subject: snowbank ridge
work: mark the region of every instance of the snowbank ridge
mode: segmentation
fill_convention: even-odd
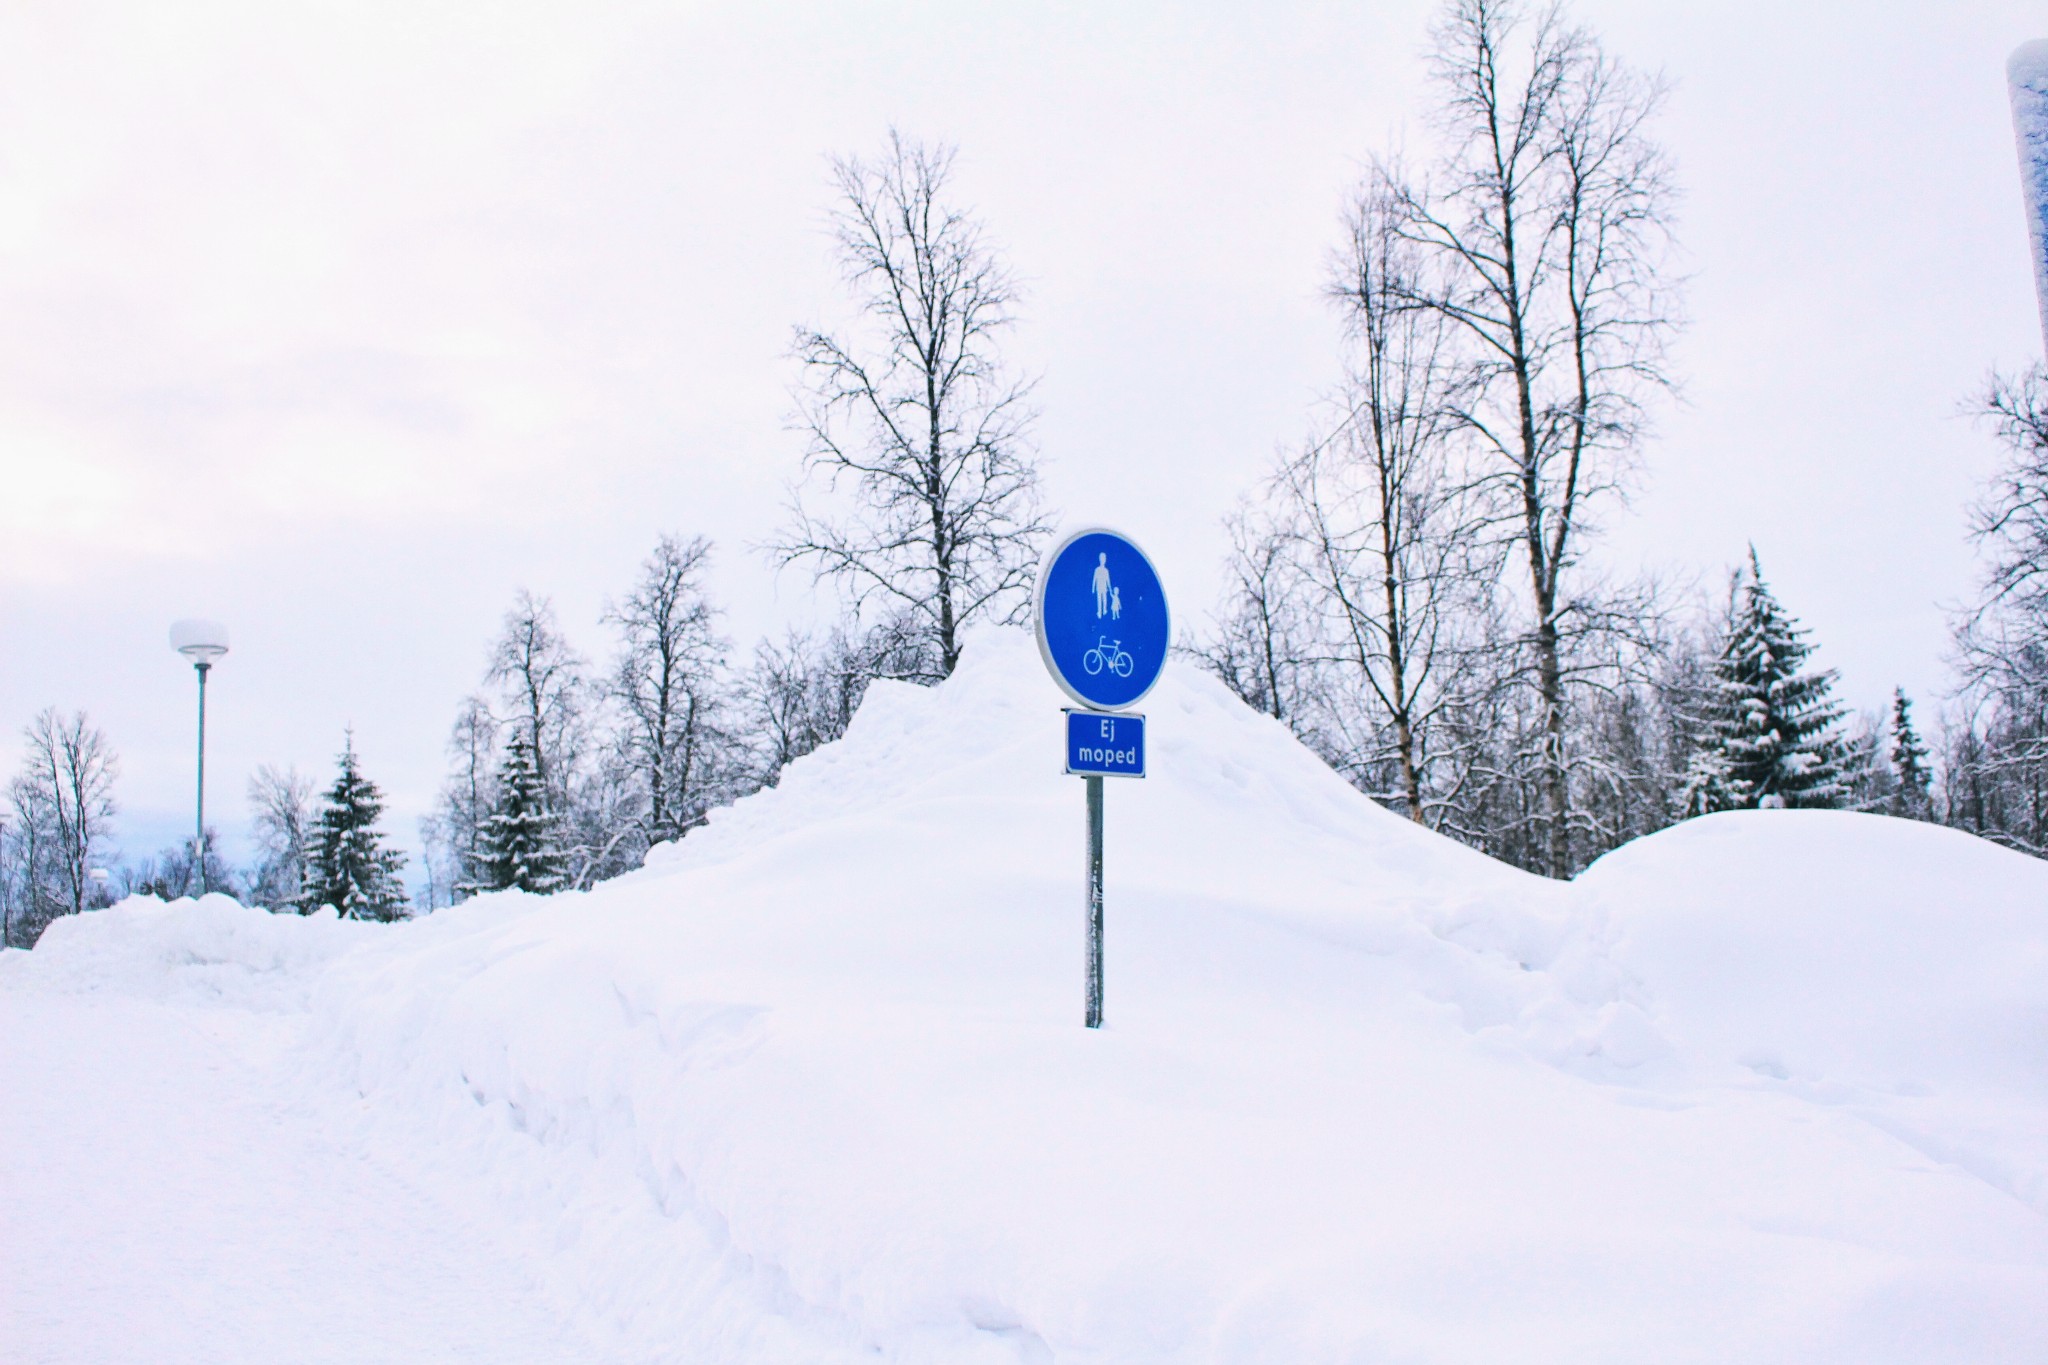
[[[1568,887],[1516,873],[1381,810],[1210,680],[1176,665],[1150,700],[1152,777],[1109,789],[1107,1029],[1080,1029],[1081,790],[1058,772],[1059,701],[1022,633],[984,633],[943,687],[876,686],[847,735],[630,875],[582,896],[488,896],[407,926],[274,919],[220,901],[118,909],[58,925],[37,952],[0,961],[0,989],[123,990],[200,1007],[274,1010],[300,1030],[289,1060],[372,1145],[413,1153],[422,1183],[473,1192],[530,1255],[546,1295],[625,1359],[709,1361],[1896,1361],[2048,1358],[2048,1089],[2048,867],[1951,832],[1863,816],[1771,811],[1698,820],[1616,852]]]

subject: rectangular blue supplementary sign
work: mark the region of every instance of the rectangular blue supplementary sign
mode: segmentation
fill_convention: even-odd
[[[1145,777],[1145,718],[1141,715],[1068,710],[1066,714],[1066,773],[1083,775]]]

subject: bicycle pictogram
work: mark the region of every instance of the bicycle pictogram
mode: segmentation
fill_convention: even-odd
[[[1091,676],[1100,674],[1106,668],[1117,677],[1130,677],[1134,669],[1135,662],[1131,654],[1121,648],[1120,640],[1111,640],[1104,636],[1098,636],[1098,645],[1085,652],[1082,659],[1083,669]]]

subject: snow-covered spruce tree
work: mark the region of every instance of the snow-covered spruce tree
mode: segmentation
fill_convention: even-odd
[[[497,801],[479,830],[478,877],[460,889],[470,892],[514,889],[548,895],[567,885],[563,856],[557,845],[556,832],[559,817],[549,809],[545,784],[538,767],[531,737],[516,730],[507,746],[506,758],[497,776]]]
[[[492,650],[486,682],[500,690],[499,718],[525,732],[533,747],[532,760],[554,809],[567,810],[587,756],[590,697],[584,674],[585,660],[572,648],[556,620],[550,601],[521,589]]]
[[[1753,794],[1735,778],[1728,757],[1718,745],[1710,745],[1694,751],[1682,779],[1681,808],[1685,818],[1754,805]]]
[[[1715,685],[1708,703],[1707,744],[1689,765],[1685,806],[1689,814],[1766,805],[1831,808],[1840,805],[1847,790],[1846,754],[1838,728],[1845,709],[1831,697],[1835,673],[1800,671],[1813,650],[1805,630],[1778,603],[1763,580],[1753,547],[1749,572],[1739,588],[1725,641],[1715,668]]]
[[[379,790],[359,770],[350,732],[338,762],[338,777],[323,797],[305,852],[302,889],[296,905],[302,915],[331,904],[343,918],[389,921],[405,918],[408,904],[398,875],[406,859],[402,853],[385,849],[377,823],[384,807]]]
[[[1918,735],[1911,716],[1911,702],[1900,688],[1896,688],[1890,724],[1890,764],[1897,784],[1892,796],[1891,813],[1902,817],[1923,820],[1932,818],[1931,775],[1928,765],[1929,752]]]

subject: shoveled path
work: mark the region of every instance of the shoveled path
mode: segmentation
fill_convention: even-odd
[[[281,1362],[582,1362],[610,1358],[541,1305],[527,1276],[489,1229],[459,1218],[379,1154],[351,1149],[297,1102],[278,1064],[297,1019],[154,1004],[116,995],[70,995],[0,986],[0,1354],[10,1365]]]

